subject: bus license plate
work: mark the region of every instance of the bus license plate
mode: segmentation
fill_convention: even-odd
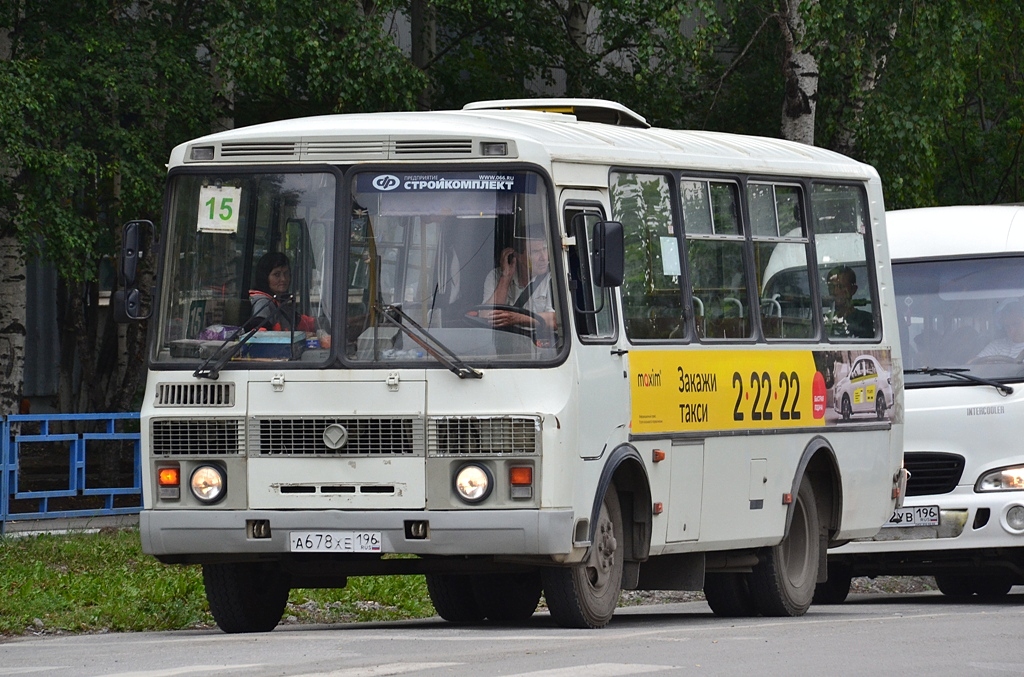
[[[380,532],[362,531],[294,531],[289,533],[290,552],[335,552],[358,553],[381,553],[382,538]]]
[[[939,506],[923,506],[905,507],[895,510],[891,518],[883,527],[902,527],[935,526],[939,525]]]

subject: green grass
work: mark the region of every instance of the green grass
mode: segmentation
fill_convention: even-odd
[[[0,635],[125,631],[169,630],[215,626],[205,598],[200,566],[164,565],[141,551],[138,530],[125,529],[86,533],[0,538]],[[434,614],[422,576],[396,576],[388,577],[352,577],[346,589],[292,589],[283,622],[328,623],[429,617]]]

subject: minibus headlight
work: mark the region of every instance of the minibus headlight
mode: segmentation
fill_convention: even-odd
[[[462,466],[455,475],[454,482],[454,488],[460,499],[467,503],[478,503],[486,499],[491,492],[493,485],[493,478],[490,471],[484,466],[475,463]]]
[[[1012,466],[991,471],[981,476],[975,486],[975,492],[1004,491],[1015,491],[1024,490],[1024,466]]]
[[[1016,505],[1012,505],[1007,511],[1005,516],[1006,526],[1011,530],[1016,533],[1024,532],[1024,506]]]
[[[195,498],[203,503],[212,504],[222,499],[226,492],[226,477],[224,472],[221,468],[211,465],[203,465],[196,468],[191,474],[189,483],[190,489]]]

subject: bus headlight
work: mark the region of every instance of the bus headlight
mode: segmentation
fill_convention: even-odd
[[[454,479],[454,488],[460,499],[467,503],[475,504],[485,500],[491,492],[493,485],[493,477],[490,471],[483,465],[473,463],[462,466],[457,472]]]
[[[1008,529],[1017,534],[1024,532],[1024,506],[1018,505],[1013,505],[1007,509],[1005,516],[1005,522]]]
[[[981,476],[975,486],[975,492],[1003,491],[1024,490],[1024,466],[1013,466],[992,471]]]
[[[215,503],[222,499],[226,492],[226,477],[224,472],[221,468],[211,465],[203,465],[196,468],[191,474],[189,485],[193,496],[202,503],[209,504]]]

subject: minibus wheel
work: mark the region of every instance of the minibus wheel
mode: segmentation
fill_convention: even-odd
[[[473,577],[468,575],[438,574],[429,574],[425,576],[429,596],[434,607],[440,617],[450,622],[457,623],[475,623],[483,620],[484,614],[474,594]]]
[[[815,591],[821,542],[819,535],[820,525],[813,487],[806,475],[801,481],[792,510],[792,518],[789,530],[782,542],[777,545],[763,550],[759,563],[755,566],[751,575],[751,591],[760,612],[766,616],[798,616],[804,614],[810,605]]]
[[[495,622],[516,622],[523,621],[531,617],[537,608],[542,592],[542,583],[539,571],[531,571],[501,574],[486,574],[473,577],[473,588],[478,605],[488,620]]]
[[[758,609],[750,590],[750,574],[733,572],[714,572],[705,574],[705,580],[703,589],[706,601],[715,615],[722,617],[749,617],[758,615]]]
[[[561,627],[580,628],[601,628],[609,622],[618,603],[621,589],[625,543],[619,498],[614,484],[610,484],[603,500],[594,530],[593,540],[586,559],[570,567],[547,567],[543,569],[543,587],[546,600],[552,617]]]
[[[290,590],[287,576],[276,563],[260,562],[204,563],[202,567],[204,585],[211,612],[218,626],[226,633],[268,632],[274,629],[282,617]]]

